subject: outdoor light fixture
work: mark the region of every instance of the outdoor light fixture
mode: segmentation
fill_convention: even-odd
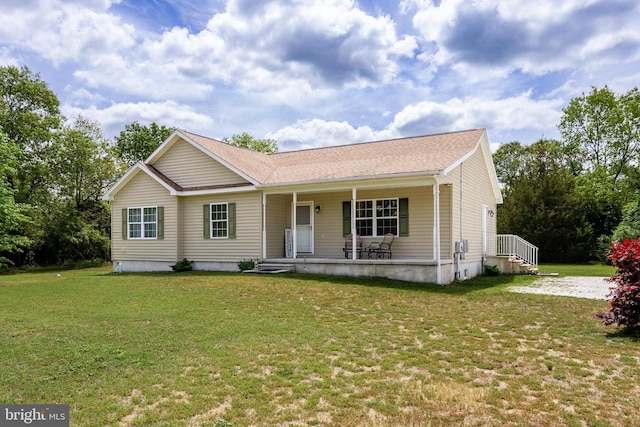
[[[321,205],[316,205],[315,208],[315,213],[318,214],[320,213],[321,209]]]

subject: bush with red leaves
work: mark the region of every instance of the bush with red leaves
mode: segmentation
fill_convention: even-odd
[[[625,326],[629,328],[635,328],[640,326],[640,239],[634,240],[625,239],[624,241],[613,242],[611,251],[607,256],[611,261],[613,266],[617,267],[617,274],[608,280],[615,284],[609,295],[611,298],[609,305],[609,311],[596,313],[596,317],[602,319],[605,325],[610,325],[616,323],[620,326]]]

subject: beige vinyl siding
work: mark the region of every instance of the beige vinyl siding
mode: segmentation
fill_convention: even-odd
[[[177,231],[175,225],[177,221],[177,198],[173,196],[162,186],[143,172],[138,172],[117,194],[112,203],[112,260],[117,261],[166,261],[172,263],[178,259]],[[164,239],[122,239],[122,209],[136,207],[152,207],[155,206],[164,206]]]
[[[478,261],[482,259],[482,224],[484,212],[483,205],[487,205],[488,209],[496,211],[495,197],[490,184],[490,179],[482,152],[479,148],[471,157],[449,175],[454,180],[453,205],[453,218],[454,230],[453,237],[454,241],[465,239],[469,241],[469,251],[466,256],[466,261]],[[488,255],[495,254],[496,217],[487,216],[487,231]]]
[[[188,197],[184,199],[184,241],[183,252],[185,257],[195,261],[226,262],[252,258],[260,258],[262,250],[261,238],[262,232],[262,197],[260,192],[252,192],[250,193],[237,193],[218,195]],[[203,205],[211,203],[236,203],[236,238],[205,239],[203,235]]]
[[[452,259],[454,250],[452,232],[453,234],[452,223],[452,185],[440,185],[440,255],[441,259]]]
[[[159,159],[153,164],[159,171],[184,188],[215,185],[222,185],[246,183],[247,181],[226,167],[202,152],[184,140],[179,140]]]
[[[289,221],[287,220],[289,211],[287,207],[290,202],[290,198],[285,195],[269,195],[267,198],[267,213],[266,218],[267,228],[267,258],[276,258],[285,257],[285,230],[288,226]]]
[[[392,248],[394,258],[410,258],[433,259],[433,190],[431,186],[415,186],[417,187],[377,190],[361,190],[357,192],[357,200],[396,198],[409,198],[409,236],[395,238]],[[313,206],[320,205],[321,209],[320,214],[314,214],[314,252],[312,257],[324,257],[328,258],[343,257],[344,239],[342,225],[342,202],[351,200],[351,191],[327,193],[298,194],[298,202],[313,201]],[[364,247],[382,240],[382,236],[376,237],[362,237]]]

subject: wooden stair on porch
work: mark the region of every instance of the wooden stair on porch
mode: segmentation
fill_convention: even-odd
[[[513,274],[530,275],[538,275],[538,268],[534,267],[530,264],[521,259],[513,259],[509,262],[511,262],[513,267]]]

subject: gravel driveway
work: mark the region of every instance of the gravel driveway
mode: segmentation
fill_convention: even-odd
[[[568,277],[539,276],[541,277],[530,285],[513,287],[509,288],[511,292],[544,294],[555,295],[568,296],[593,299],[606,300],[611,288],[614,284],[601,277],[582,277],[566,276]]]

